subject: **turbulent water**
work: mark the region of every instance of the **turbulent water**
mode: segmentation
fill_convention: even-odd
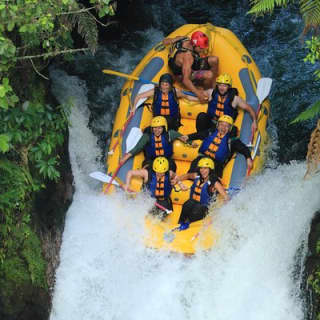
[[[72,98],[74,105],[71,116],[69,149],[76,190],[73,203],[68,211],[61,252],[61,263],[57,271],[51,320],[80,319],[120,319],[215,319],[219,320],[304,319],[304,306],[300,291],[301,267],[306,249],[305,243],[313,214],[320,206],[320,199],[314,196],[314,190],[320,190],[320,177],[304,182],[305,163],[291,160],[303,158],[306,149],[301,147],[312,124],[291,128],[288,123],[303,107],[316,98],[316,85],[312,81],[312,67],[303,64],[301,60],[305,53],[299,41],[301,22],[295,12],[280,11],[277,18],[258,19],[255,23],[246,15],[246,1],[241,7],[232,1],[217,5],[207,1],[189,1],[187,6],[183,1],[154,1],[135,8],[144,19],[140,24],[99,50],[96,57],[79,57],[74,65],[67,68],[67,72],[55,69],[51,73],[54,94],[61,103]],[[143,215],[151,205],[151,200],[141,195],[135,201],[126,199],[122,193],[109,197],[102,196],[100,183],[88,177],[89,172],[103,169],[102,159],[112,128],[112,120],[119,101],[119,92],[124,80],[107,77],[100,72],[103,67],[129,73],[148,50],[168,33],[184,23],[200,23],[208,21],[232,29],[243,42],[256,61],[263,75],[274,78],[272,95],[273,121],[269,129],[274,143],[266,171],[248,181],[243,190],[215,215],[215,227],[220,235],[218,245],[209,253],[199,253],[192,260],[146,249],[143,244]],[[138,12],[131,10],[133,16]]]

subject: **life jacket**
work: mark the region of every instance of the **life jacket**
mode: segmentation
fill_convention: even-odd
[[[200,177],[197,177],[194,181],[193,185],[191,187],[190,194],[190,198],[203,205],[208,206],[211,200],[213,193],[209,192],[210,183],[209,179],[206,183],[201,183],[201,181]]]
[[[210,157],[211,158],[222,163],[223,163],[229,158],[230,154],[231,153],[229,144],[230,142],[230,135],[228,132],[223,138],[218,132],[218,130],[215,130],[213,134],[209,135],[202,143],[199,149],[199,152]]]
[[[168,92],[168,95],[163,94],[160,89],[159,87],[155,87],[154,91],[153,106],[153,116],[169,116],[174,118],[178,118],[180,115],[178,99],[177,97],[175,88],[171,88],[173,89]]]
[[[153,132],[150,135],[150,140],[148,144],[146,145],[145,150],[145,155],[147,159],[153,159],[157,157],[158,156],[163,156],[170,159],[173,154],[173,147],[169,140],[169,136],[167,132],[164,132],[166,133],[162,133],[159,137],[156,137]]]
[[[173,74],[178,75],[182,75],[182,67],[176,65],[175,60],[177,54],[183,52],[191,52],[192,56],[193,56],[194,60],[192,67],[192,69],[197,69],[195,68],[198,64],[199,66],[199,61],[201,58],[199,54],[193,50],[188,48],[183,47],[183,42],[191,40],[187,37],[186,37],[177,41],[170,47],[168,57],[168,64]]]
[[[149,178],[147,183],[146,186],[149,191],[150,191],[151,195],[151,197],[155,198],[158,200],[163,200],[169,198],[172,190],[172,187],[170,181],[169,172],[168,172],[162,177],[158,179],[157,178],[156,174],[152,169],[148,170],[149,174]]]
[[[218,120],[220,116],[224,115],[228,115],[230,116],[235,120],[236,117],[238,113],[236,109],[232,107],[232,103],[235,96],[238,95],[238,90],[235,88],[229,88],[225,96],[221,96],[217,88],[212,92],[212,98],[208,105],[208,109],[207,112],[209,116],[215,120]]]

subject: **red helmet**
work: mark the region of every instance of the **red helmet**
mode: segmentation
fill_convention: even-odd
[[[201,49],[205,49],[208,48],[208,44],[209,40],[207,36],[203,32],[199,31],[197,31],[192,34],[191,39],[193,46],[203,48]]]

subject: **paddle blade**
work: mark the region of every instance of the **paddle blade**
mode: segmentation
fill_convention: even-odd
[[[270,78],[261,78],[258,82],[256,95],[257,95],[259,102],[260,105],[268,96],[270,92],[272,83],[272,79]]]
[[[105,174],[101,172],[95,171],[97,172],[93,172],[89,174],[89,176],[95,179],[106,183],[110,183],[110,182],[112,178],[110,176]],[[116,181],[112,181],[112,185],[113,184],[117,186],[119,186],[119,185]]]
[[[126,140],[126,153],[130,152],[136,145],[142,136],[143,134],[140,128],[136,127],[132,127],[134,128],[131,128],[130,132]]]

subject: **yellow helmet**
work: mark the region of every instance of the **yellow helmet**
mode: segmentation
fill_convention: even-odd
[[[212,169],[214,169],[214,164],[213,160],[207,157],[203,158],[198,161],[198,166],[199,168],[206,167]]]
[[[226,122],[232,126],[233,124],[233,119],[232,117],[227,115],[222,115],[224,116],[220,116],[220,119],[219,117],[218,122]]]
[[[232,79],[230,75],[226,73],[224,74],[222,74],[217,77],[216,82],[216,83],[220,84],[224,84],[232,86]]]
[[[168,127],[166,118],[162,116],[157,116],[153,118],[151,122],[151,127],[159,127],[164,126],[167,131],[168,129]]]
[[[153,164],[153,170],[158,173],[164,173],[168,171],[169,169],[169,161],[164,157],[158,157],[154,159]]]

